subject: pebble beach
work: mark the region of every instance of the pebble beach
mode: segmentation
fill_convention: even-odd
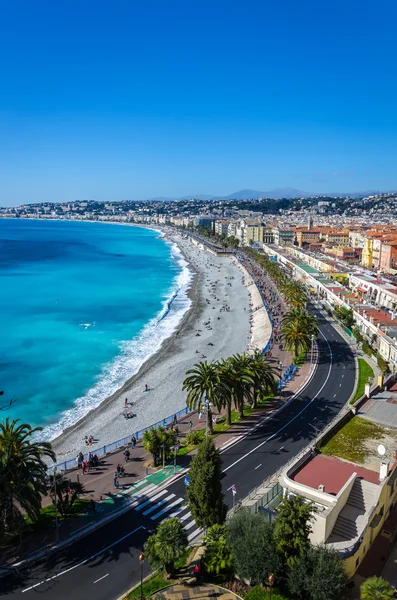
[[[244,352],[250,345],[253,336],[251,307],[253,290],[252,283],[234,258],[227,256],[216,256],[194,245],[191,241],[178,234],[172,234],[168,239],[178,245],[194,274],[190,292],[192,305],[179,326],[169,338],[164,341],[159,351],[147,360],[123,387],[52,442],[58,461],[74,457],[81,450],[86,452],[84,437],[92,435],[95,440],[90,451],[129,435],[174,413],[186,406],[186,392],[182,392],[182,384],[188,370],[201,360],[223,359],[237,352]],[[134,414],[133,418],[124,418],[127,412]],[[149,391],[144,391],[147,384]]]

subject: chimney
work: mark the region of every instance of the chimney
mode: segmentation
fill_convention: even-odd
[[[379,480],[382,481],[388,476],[389,472],[389,466],[390,462],[388,459],[384,458],[382,458],[380,462],[380,471]]]
[[[325,492],[325,485],[321,484],[318,486],[318,490],[321,492]]]

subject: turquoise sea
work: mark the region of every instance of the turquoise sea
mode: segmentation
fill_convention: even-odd
[[[140,365],[155,351],[177,326],[190,303],[186,293],[191,275],[177,247],[165,241],[158,232],[142,228],[98,223],[6,219],[0,220],[0,389],[4,392],[1,405],[12,398],[17,400],[6,413],[0,413],[0,418],[8,416],[45,427],[45,438],[53,438],[113,392],[138,370]]]

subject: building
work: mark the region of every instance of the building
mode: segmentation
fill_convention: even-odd
[[[274,240],[274,244],[281,247],[288,246],[292,246],[294,242],[295,233],[293,229],[277,227],[273,227],[272,231]]]
[[[394,242],[388,242],[382,243],[379,270],[384,272],[397,273],[397,240]]]
[[[242,223],[243,235],[243,240],[242,238],[243,245],[248,246],[253,243],[263,243],[263,235],[264,227],[261,223],[257,222],[251,222],[246,220]]]
[[[394,448],[389,448],[385,456],[378,456],[375,449],[365,466],[356,462],[341,460],[338,456],[321,454],[316,450],[310,449],[283,472],[279,480],[284,495],[298,495],[314,505],[314,517],[310,537],[312,543],[324,545],[337,551],[343,560],[347,576],[352,577],[359,567],[376,537],[380,532],[397,499],[397,462],[394,458]],[[350,413],[341,418],[341,425],[359,417]],[[383,435],[387,436],[386,428]]]
[[[228,231],[229,223],[227,220],[216,220],[215,223],[214,227],[215,231],[215,234],[219,235],[223,235],[227,236],[228,235]]]
[[[341,247],[350,245],[349,244],[349,233],[347,232],[335,231],[331,231],[325,234],[325,238],[326,242],[334,245],[335,246],[341,246]]]
[[[297,242],[299,247],[310,244],[315,244],[319,242],[321,234],[319,230],[309,229],[305,230],[297,230],[296,235]]]
[[[213,228],[214,218],[215,217],[205,215],[202,215],[194,217],[193,223],[195,227],[202,226],[202,227]]]

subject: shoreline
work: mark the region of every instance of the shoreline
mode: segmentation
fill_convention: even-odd
[[[85,422],[89,420],[90,415],[101,412],[119,396],[124,394],[140,377],[150,370],[161,357],[162,354],[172,342],[172,338],[182,332],[187,325],[194,307],[195,299],[194,284],[197,277],[197,272],[191,268],[190,262],[187,266],[193,275],[186,294],[191,301],[191,305],[182,317],[176,329],[162,341],[160,348],[147,357],[136,372],[128,379],[114,392],[106,398],[99,404],[86,413],[83,417],[70,426],[64,429],[61,434],[51,440],[53,447],[62,442],[62,438],[66,435],[85,425]],[[181,250],[184,260],[188,261]],[[172,300],[177,296],[171,296]]]
[[[216,257],[194,246],[189,240],[183,239],[179,231],[170,236],[168,232],[158,228],[154,230],[162,235],[168,244],[176,244],[192,275],[187,294],[192,304],[185,313],[175,330],[163,341],[158,349],[146,359],[135,374],[125,381],[123,385],[80,419],[51,441],[57,454],[57,460],[70,457],[81,450],[86,450],[82,443],[84,436],[91,434],[99,441],[92,446],[93,451],[99,447],[117,440],[172,414],[185,406],[185,400],[181,398],[181,387],[186,371],[200,358],[193,355],[193,361],[182,368],[179,363],[184,362],[186,347],[193,346],[195,341],[192,337],[194,328],[202,327],[200,320],[204,312],[209,313],[208,306],[203,296],[204,271],[199,263],[206,263],[207,275],[223,277],[221,262],[225,265],[226,280],[233,271],[233,279],[241,279],[241,269],[228,257]],[[224,343],[221,352],[223,357],[245,350],[248,344],[247,335],[249,328],[248,290],[239,282],[240,292],[238,304],[242,318],[246,323],[238,328],[237,336],[228,330],[228,336],[233,339],[230,345]],[[158,396],[153,402],[153,406],[148,405],[142,397],[135,401],[136,395],[141,396],[143,385],[140,381],[145,376],[150,381],[154,378],[156,391],[164,388],[166,398],[162,401]],[[126,420],[122,413],[122,400],[125,396],[134,403],[133,412],[137,411],[137,419]],[[173,391],[166,389],[169,383],[164,381],[169,373],[162,375],[168,361],[168,371],[173,369],[173,362],[178,363],[174,370],[178,371]],[[207,338],[214,341],[206,343],[216,346],[215,342],[219,337],[219,329]],[[212,348],[205,347],[206,356]],[[246,310],[243,314],[242,301]],[[219,357],[218,352],[213,358]],[[141,413],[141,407],[146,415]],[[149,414],[156,415],[149,418]]]

